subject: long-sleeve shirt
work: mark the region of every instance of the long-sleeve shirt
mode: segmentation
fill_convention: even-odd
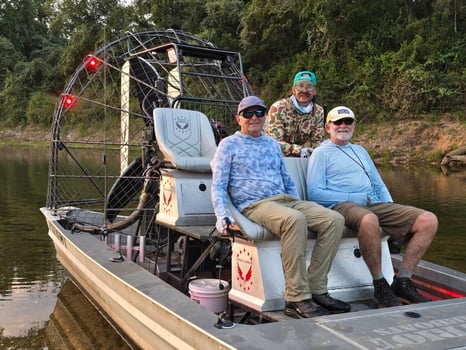
[[[329,140],[325,140],[322,145],[314,150],[309,161],[307,173],[307,185],[308,199],[330,208],[339,203],[348,201],[363,205],[385,202],[393,202],[392,198],[388,190],[376,168],[369,154],[363,147],[349,143],[344,146],[338,146]]]
[[[216,217],[221,218],[230,215],[227,205],[227,194],[229,194],[233,204],[240,212],[249,205],[259,200],[272,196],[284,193],[299,198],[296,187],[286,169],[280,147],[276,141],[269,136],[251,137],[238,131],[234,134],[227,137],[220,142],[212,162],[213,178],[211,189],[212,201]]]
[[[278,141],[282,150],[284,156],[289,157],[299,157],[302,146],[314,148],[320,145],[323,139],[324,131],[324,111],[322,107],[314,102],[313,107],[310,113],[303,113],[296,108],[291,100],[291,97],[278,100],[269,109],[267,125],[265,129],[265,134],[273,137]]]

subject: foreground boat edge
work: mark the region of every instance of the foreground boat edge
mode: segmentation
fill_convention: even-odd
[[[67,230],[63,230],[58,222],[58,217],[53,216],[47,209],[41,208],[42,213],[46,216],[50,237],[54,244],[58,259],[72,277],[86,293],[121,330],[141,348],[158,348],[208,349],[212,348],[223,349],[233,349],[228,345],[203,329],[214,325],[217,317],[157,277],[131,261],[112,262],[112,258],[117,258],[118,254],[105,244],[101,244],[97,238],[88,234],[73,234]]]

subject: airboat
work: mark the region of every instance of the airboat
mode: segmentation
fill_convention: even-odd
[[[211,43],[181,31],[167,29],[125,34],[85,57],[68,82],[56,105],[52,125],[47,199],[46,206],[41,208],[59,260],[79,288],[134,349],[393,349],[460,349],[466,345],[466,274],[422,260],[415,273],[415,283],[420,291],[435,301],[429,303],[377,309],[373,301],[371,277],[362,259],[354,233],[346,231],[329,276],[329,293],[350,303],[352,312],[306,319],[290,319],[283,314],[284,302],[283,297],[284,279],[281,264],[279,242],[274,235],[248,220],[231,206],[232,213],[241,230],[224,236],[215,231],[215,218],[210,198],[211,170],[210,163],[219,141],[235,130],[235,112],[239,100],[254,93],[243,71],[240,52],[221,49]],[[382,241],[384,275],[394,278],[402,255],[386,240]],[[304,199],[306,158],[285,158],[286,165]],[[91,134],[78,131],[88,124],[99,126]],[[314,241],[310,232],[307,253],[311,255]]]

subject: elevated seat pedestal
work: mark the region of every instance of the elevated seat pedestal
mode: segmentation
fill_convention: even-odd
[[[231,301],[244,305],[253,310],[260,312],[283,310],[285,305],[284,294],[284,276],[281,261],[281,249],[279,240],[252,241],[241,239],[235,239],[232,250],[232,287],[229,293],[229,297]],[[373,297],[372,277],[360,253],[357,238],[352,236],[351,238],[343,238],[328,277],[328,291],[334,297],[346,301],[369,299]],[[393,268],[387,241],[387,238],[382,238],[382,269],[387,280],[390,284],[393,279]],[[309,239],[306,251],[306,261],[310,262],[311,254],[315,243],[315,239]]]

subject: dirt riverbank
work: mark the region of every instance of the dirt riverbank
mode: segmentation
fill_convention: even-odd
[[[453,120],[447,117],[439,117],[434,121],[421,118],[414,118],[407,120],[396,120],[374,124],[366,124],[360,122],[352,141],[366,147],[373,157],[376,163],[407,164],[427,164],[438,165],[446,153],[462,146],[466,145],[466,121],[460,120]],[[21,146],[47,147],[50,137],[50,129],[27,126],[29,127],[5,128],[0,129],[0,144],[11,144]]]
[[[374,158],[378,163],[409,164],[409,163],[426,164],[439,164],[445,154],[466,144],[466,121],[462,120],[452,120],[446,116],[435,121],[423,119],[397,120],[389,122],[367,125],[359,125],[352,142],[358,143],[366,147]]]

